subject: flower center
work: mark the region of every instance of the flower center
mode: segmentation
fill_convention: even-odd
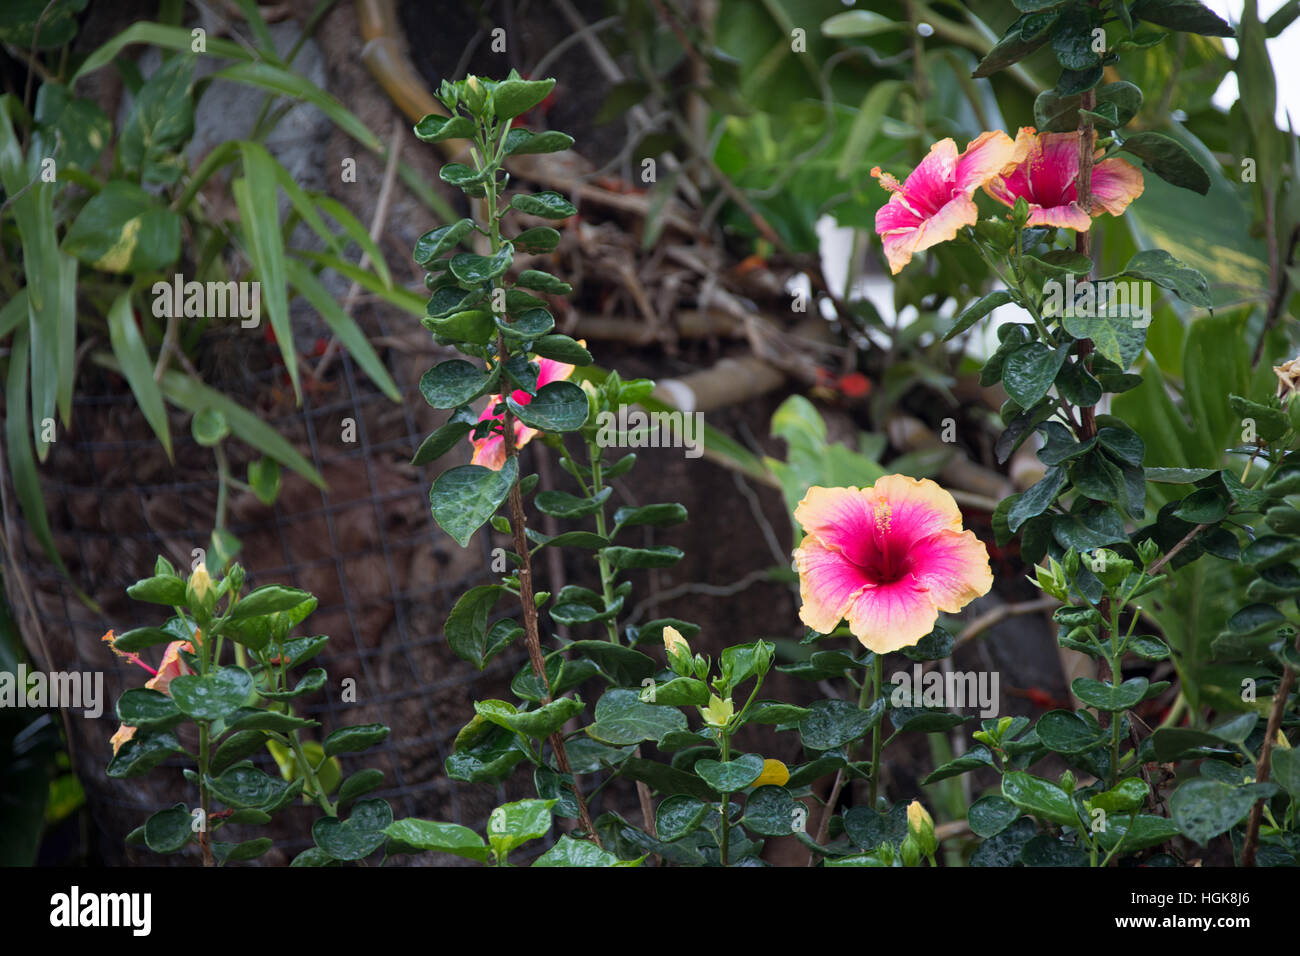
[[[870,545],[865,551],[863,568],[869,578],[877,585],[894,584],[912,572],[912,562],[905,543],[892,530],[892,506],[887,502],[877,502],[872,505],[872,522],[870,530]]]

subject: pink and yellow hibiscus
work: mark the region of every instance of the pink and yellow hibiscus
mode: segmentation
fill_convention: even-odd
[[[180,656],[182,650],[192,654],[195,653],[192,643],[180,641],[171,642],[167,647],[160,665],[156,670],[144,662],[137,654],[120,651],[112,647],[114,633],[111,629],[102,638],[118,656],[131,661],[154,675],[144,684],[145,688],[169,695],[169,687],[172,680],[179,675],[193,673]],[[110,740],[115,756],[124,744],[133,738],[136,728],[132,726],[123,724]],[[196,639],[201,639],[201,632],[195,631]]]
[[[1144,191],[1144,179],[1138,169],[1122,159],[1111,158],[1094,165],[1091,181],[1092,206],[1090,215],[1077,202],[1076,180],[1079,173],[1079,132],[1039,133],[1031,126],[1019,130],[1016,140],[1016,158],[984,185],[985,193],[1011,208],[1022,196],[1030,206],[1029,226],[1053,226],[1088,231],[1092,218],[1105,212],[1118,216]]]
[[[493,470],[500,470],[506,461],[506,450],[503,436],[497,432],[482,438],[469,437],[475,451],[470,463],[487,467]],[[538,357],[538,389],[552,382],[566,380],[572,375],[575,366],[549,359]],[[516,448],[522,448],[539,432],[514,418],[514,439]],[[478,420],[482,422],[494,418],[500,422],[504,414],[493,416],[493,409],[504,400],[501,394],[491,396]],[[521,389],[513,392],[511,397],[520,405],[528,405],[533,397]]]
[[[951,137],[938,141],[903,183],[876,167],[871,172],[892,195],[887,203],[878,210],[875,221],[892,274],[898,274],[915,253],[956,237],[962,227],[975,224],[979,212],[972,197],[975,191],[1017,159],[1017,145],[1002,130],[981,133],[960,155]]]
[[[888,653],[915,644],[934,629],[939,612],[954,613],[991,589],[993,579],[986,548],[970,530],[962,531],[962,516],[953,498],[933,481],[892,474],[881,478],[869,489],[811,487],[794,512],[806,535],[795,555],[800,578],[802,622],[820,633],[829,633],[845,618],[857,640],[875,653]]]

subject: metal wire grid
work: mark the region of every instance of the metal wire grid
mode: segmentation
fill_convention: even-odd
[[[427,497],[434,470],[424,467],[409,488],[384,494],[375,490],[374,462],[385,453],[407,458],[425,436],[412,412],[419,390],[398,379],[403,398],[400,434],[372,437],[370,411],[395,407],[358,373],[349,357],[342,353],[333,380],[341,386],[338,399],[319,403],[305,390],[301,407],[268,423],[295,441],[319,471],[340,463],[363,469],[371,492],[364,500],[334,500],[330,491],[311,489],[320,496],[320,506],[288,515],[280,500],[267,515],[280,541],[282,563],[272,564],[268,555],[240,554],[252,586],[274,582],[300,587],[305,571],[333,566],[343,601],[320,606],[299,631],[310,632],[312,621],[343,613],[351,634],[336,631],[318,660],[332,675],[327,692],[302,698],[298,712],[321,721],[320,739],[337,727],[374,720],[392,727],[390,738],[367,754],[343,757],[345,775],[368,765],[385,771],[385,787],[373,794],[391,800],[398,815],[430,815],[481,829],[490,803],[464,801],[465,789],[447,780],[441,766],[463,721],[440,718],[431,703],[444,694],[464,703],[465,719],[473,715],[469,702],[509,680],[526,659],[521,649],[502,655],[481,675],[458,668],[434,680],[420,680],[420,658],[432,654],[451,660],[440,626],[459,592],[488,580],[491,542],[487,533],[475,536],[482,558],[480,569],[453,580],[439,580],[420,590],[398,588],[393,554],[407,547],[458,547],[432,522]],[[123,596],[100,617],[78,601],[65,579],[26,534],[18,534],[21,569],[29,587],[58,599],[62,613],[53,620],[43,611],[43,628],[50,643],[53,660],[40,662],[47,669],[105,672],[106,709],[126,687],[140,686],[142,674],[133,666],[110,658],[98,639],[104,631],[156,623],[164,609],[125,599],[124,587],[152,572],[153,555],[166,552],[167,540],[187,533],[205,539],[214,512],[217,478],[149,482],[138,476],[139,453],[157,445],[153,437],[102,442],[87,437],[98,406],[118,406],[139,418],[130,394],[79,397],[74,409],[76,429],[55,446],[60,455],[108,456],[127,463],[131,484],[112,488],[95,474],[93,486],[60,480],[56,455],[42,473],[54,527],[77,529],[55,535],[75,544],[77,584],[89,594]],[[137,781],[112,781],[102,776],[108,750],[102,748],[116,722],[107,708],[102,729],[85,728],[78,715],[72,720],[78,764],[98,828],[122,829],[114,821],[160,808],[151,778],[180,775],[162,768]],[[335,518],[361,505],[373,512],[379,546],[343,553]],[[293,526],[323,520],[329,537],[329,556],[301,561],[291,553],[289,539]],[[366,593],[349,582],[348,561],[381,555],[389,576],[382,593]],[[394,615],[383,645],[367,646],[359,618],[367,608],[391,603]],[[181,503],[181,527],[153,528],[142,502],[159,494]],[[425,525],[413,534],[390,535],[384,512],[415,499]],[[415,679],[384,692],[374,673],[375,659],[396,653]],[[356,444],[332,447],[320,438],[326,420],[333,428],[344,415],[356,421]],[[88,492],[96,496],[101,520],[95,528],[81,525],[70,509],[71,500]],[[336,695],[339,671],[359,668],[357,704],[343,704]],[[173,436],[178,460],[209,453],[178,429]],[[436,629],[419,634],[412,614],[418,607],[437,619]],[[432,750],[427,772],[412,772],[405,757]],[[416,702],[423,726],[396,717],[400,705]],[[126,534],[117,528],[134,502],[139,526]],[[256,529],[258,522],[232,523],[229,530],[238,537]],[[254,376],[262,388],[283,371],[274,367]],[[129,832],[102,833],[107,852]],[[20,621],[28,614],[10,585],[11,602]],[[298,850],[312,841],[290,838],[287,849]],[[103,560],[121,552],[134,552],[135,560]],[[34,653],[40,654],[27,625],[22,628]],[[508,799],[505,787],[498,787],[497,802]]]

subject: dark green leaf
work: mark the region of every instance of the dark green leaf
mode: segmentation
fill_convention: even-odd
[[[1013,771],[1005,774],[1002,779],[1002,795],[1009,801],[1028,813],[1050,822],[1077,827],[1080,822],[1069,794],[1054,784],[1021,771]]]
[[[1121,148],[1141,159],[1145,167],[1171,184],[1206,195],[1209,191],[1211,180],[1208,172],[1181,143],[1165,135],[1151,131],[1135,133],[1125,139]]]
[[[799,731],[805,747],[814,751],[824,751],[837,748],[860,738],[880,721],[884,713],[885,700],[881,699],[873,703],[869,708],[861,709],[849,702],[840,700],[818,700],[808,706],[812,713],[800,722]]]
[[[971,831],[982,838],[989,838],[1006,829],[1020,816],[1020,809],[1004,798],[996,795],[988,795],[977,800],[969,809],[967,818]]]
[[[414,126],[414,133],[422,142],[434,143],[452,139],[472,139],[475,133],[474,123],[468,118],[460,115],[449,117],[427,114]]]
[[[511,456],[499,471],[476,465],[459,466],[448,470],[438,477],[431,489],[430,498],[433,515],[438,524],[463,547],[467,547],[471,537],[496,511],[506,497],[517,476],[518,468],[517,459]]]
[[[179,709],[194,720],[209,721],[224,718],[236,712],[248,697],[254,685],[250,673],[241,667],[228,666],[219,668],[203,676],[188,674],[177,676],[170,682],[169,693]]]
[[[144,825],[144,842],[152,852],[163,854],[177,853],[189,843],[193,833],[192,827],[193,819],[187,807],[181,802],[170,808],[157,812],[150,816]]]
[[[343,822],[334,817],[321,817],[316,820],[312,828],[312,836],[317,845],[335,859],[346,861],[362,860],[381,847],[387,838],[387,828],[393,824],[393,814],[390,806],[384,800],[372,799],[358,802],[347,820]]]
[[[1190,267],[1163,250],[1154,249],[1140,251],[1132,257],[1122,274],[1152,282],[1161,287],[1173,292],[1190,304],[1207,308],[1212,305],[1207,280],[1202,273]]]
[[[542,80],[533,80],[511,79],[498,83],[492,91],[491,101],[494,114],[498,120],[510,119],[529,111],[543,101],[555,86],[555,79],[549,78]]]
[[[1226,831],[1243,818],[1258,797],[1254,791],[1243,787],[1234,787],[1224,782],[1201,777],[1185,781],[1170,798],[1170,814],[1173,822],[1185,836],[1204,846],[1214,837]]]
[[[577,211],[573,205],[556,192],[547,191],[531,195],[517,194],[511,198],[510,207],[523,213],[549,219],[562,219],[575,215]]]
[[[1130,7],[1133,18],[1176,30],[1211,36],[1230,37],[1234,35],[1233,29],[1216,14],[1198,0],[1138,0]]]
[[[764,761],[762,757],[754,754],[746,754],[728,761],[723,762],[707,759],[697,761],[694,768],[696,773],[718,793],[732,793],[743,789],[753,783],[763,771]]]
[[[323,750],[326,757],[331,757],[339,754],[363,751],[385,740],[391,733],[390,728],[382,724],[372,723],[341,728],[330,734],[323,743]]]

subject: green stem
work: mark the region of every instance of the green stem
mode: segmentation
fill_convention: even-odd
[[[597,552],[597,556],[603,597],[607,611],[613,602],[613,574],[603,550]],[[593,497],[603,491],[601,458],[600,449],[593,444],[588,444],[592,478],[592,486],[591,493]],[[595,513],[597,532],[602,538],[607,537],[607,526],[603,503]],[[613,618],[607,618],[605,622],[608,638],[611,643],[618,643],[617,627]]]
[[[721,813],[720,848],[721,865],[726,868],[729,864],[729,810],[730,792],[722,794]],[[730,761],[730,736],[724,728],[720,733],[721,741],[721,751],[722,763]]]
[[[291,748],[315,799],[325,813],[330,816],[337,817],[337,807],[329,801],[315,771],[301,746],[297,730],[292,730],[288,737]]]
[[[877,720],[873,730],[871,769],[869,788],[869,806],[875,811],[879,791],[880,761],[882,747],[881,726],[881,721]],[[872,703],[879,699],[881,686],[883,678],[883,656],[878,653],[874,654],[871,688],[872,692]],[[864,682],[863,693],[864,697],[867,689]],[[860,696],[859,704],[860,708],[863,702]]]
[[[1111,644],[1112,652],[1109,658],[1112,685],[1118,687],[1122,682],[1122,653],[1119,647],[1120,638],[1119,631],[1120,606],[1111,610]],[[1114,711],[1112,715],[1112,728],[1110,778],[1109,786],[1113,788],[1117,784],[1119,768],[1120,734],[1123,721],[1123,711]]]

